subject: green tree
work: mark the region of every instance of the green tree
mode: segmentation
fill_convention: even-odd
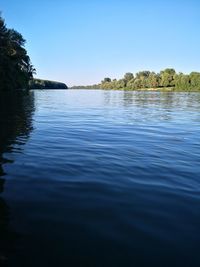
[[[158,88],[160,84],[160,78],[159,74],[157,74],[153,72],[151,72],[147,80],[147,84],[149,88]]]
[[[166,69],[165,70],[160,72],[160,78],[161,76],[160,85],[163,87],[167,87],[174,86],[174,77],[176,74],[175,70],[173,69],[168,68]]]
[[[121,79],[117,81],[116,84],[116,89],[124,89],[126,86],[126,81],[123,79]]]
[[[128,72],[128,74],[127,72],[124,76],[124,80],[127,82],[133,79],[134,79],[134,77],[133,73]]]
[[[111,79],[107,77],[103,79],[105,80],[102,81],[102,83],[111,82]]]
[[[8,29],[5,24],[4,20],[0,16],[0,86],[1,90],[12,90],[17,89],[28,88],[28,84],[33,75],[34,71],[35,71],[30,61],[30,59],[24,47],[25,41],[20,33],[12,29]]]
[[[191,83],[190,76],[188,75],[182,74],[184,73],[178,73],[180,74],[176,74],[174,77],[174,80],[175,88],[179,90],[190,90],[191,88]]]
[[[135,89],[134,85],[135,79],[134,78],[130,80],[129,80],[127,84],[126,85],[127,88],[133,90]]]
[[[195,90],[200,90],[200,73],[198,72],[192,72],[190,75],[191,87]]]

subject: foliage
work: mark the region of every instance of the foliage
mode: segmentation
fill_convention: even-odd
[[[185,75],[182,73],[178,73],[180,74],[175,75],[174,80],[175,88],[179,90],[189,90],[191,87],[190,79],[190,75]]]
[[[0,90],[5,90],[7,91],[17,89],[27,88],[29,80],[31,79],[35,70],[34,69],[27,54],[27,52],[24,47],[25,41],[20,33],[12,29],[7,28],[4,21],[0,15]]]
[[[111,79],[109,78],[104,78],[104,81],[103,79],[102,83],[111,82]]]
[[[160,82],[160,86],[165,87],[175,86],[174,85],[174,77],[176,73],[174,69],[165,69],[165,70],[160,72],[160,78],[161,78]]]
[[[192,72],[190,75],[190,82],[191,88],[198,90],[200,90],[200,73],[196,72]]]
[[[128,74],[127,72],[124,76],[124,80],[127,82],[128,82],[133,79],[134,79],[134,77],[133,73],[128,72]]]
[[[29,88],[32,89],[67,89],[68,87],[67,88],[66,84],[59,82],[52,81],[46,80],[36,79],[32,79],[29,83]]]
[[[88,86],[79,86],[78,88],[103,89],[125,89],[129,90],[148,89],[152,89],[169,90],[195,91],[200,90],[200,72],[193,72],[189,74],[178,73],[178,75],[175,70],[170,68],[166,68],[168,69],[163,70],[158,73],[147,71],[147,70],[136,73],[135,76],[129,72],[125,74],[123,79],[118,79],[120,80],[115,79],[111,80],[110,78],[105,78],[100,84]],[[76,86],[72,88],[77,88]]]

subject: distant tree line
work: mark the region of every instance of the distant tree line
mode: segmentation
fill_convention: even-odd
[[[33,77],[34,69],[30,61],[30,59],[25,48],[24,47],[25,43],[24,39],[20,33],[13,29],[8,29],[5,24],[4,19],[0,16],[0,91],[8,91],[17,89],[28,88],[29,81]]]
[[[59,82],[46,80],[38,79],[32,79],[29,83],[29,89],[66,89],[68,88],[66,84]]]
[[[123,78],[118,80],[116,79],[106,78],[99,84],[92,85],[88,86],[76,86],[72,87],[72,88],[107,89],[124,89],[131,90],[156,88],[159,89],[166,89],[188,91],[196,91],[200,90],[200,72],[193,72],[188,75],[181,73],[177,73],[173,68],[168,68],[164,70],[157,73],[149,71],[141,71],[135,74],[129,72],[125,74]]]

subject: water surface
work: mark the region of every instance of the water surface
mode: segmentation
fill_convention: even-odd
[[[200,165],[200,93],[174,93],[85,90],[51,90],[49,91],[35,91],[7,103],[2,99],[0,120],[2,126],[0,148],[0,236],[0,261],[14,267],[78,266],[83,267],[109,266],[160,266],[164,267],[175,266],[200,266]]]

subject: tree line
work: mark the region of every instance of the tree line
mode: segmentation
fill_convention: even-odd
[[[191,91],[196,91],[200,90],[200,72],[193,72],[189,74],[178,73],[172,68],[168,68],[157,73],[149,71],[141,71],[135,74],[130,72],[126,73],[122,79],[116,80],[118,79],[105,78],[98,84],[87,86],[75,86],[71,88],[78,88],[111,89],[125,89],[129,90],[146,89],[168,89],[172,90]]]
[[[29,82],[32,78],[35,71],[32,65],[29,57],[25,48],[25,40],[20,33],[13,29],[9,29],[6,25],[4,19],[0,16],[0,91],[8,91],[17,89],[28,88]]]
[[[68,88],[66,84],[64,83],[53,81],[38,79],[32,79],[29,84],[29,89],[66,89]]]

